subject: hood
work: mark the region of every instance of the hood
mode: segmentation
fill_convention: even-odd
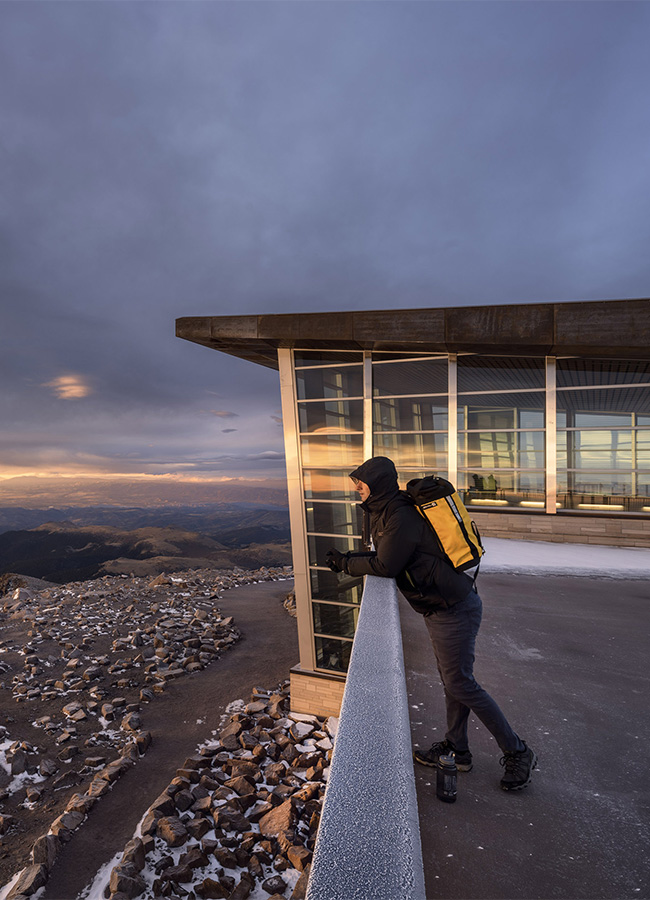
[[[379,504],[383,504],[399,492],[399,488],[396,469],[392,460],[386,457],[378,456],[367,460],[355,470],[350,473],[350,477],[356,478],[364,482],[370,489],[371,494],[365,505],[371,508]]]

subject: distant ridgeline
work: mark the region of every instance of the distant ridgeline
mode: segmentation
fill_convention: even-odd
[[[133,574],[146,575],[182,568],[214,567],[219,568],[256,568],[263,565],[291,565],[289,518],[287,508],[255,507],[250,504],[220,504],[206,507],[174,507],[129,509],[113,507],[94,508],[88,507],[39,510],[15,508],[0,508],[0,575],[9,572],[36,577],[58,583],[91,579],[106,574]]]

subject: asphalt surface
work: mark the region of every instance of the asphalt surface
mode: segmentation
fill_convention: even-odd
[[[170,683],[164,694],[149,705],[144,705],[142,713],[144,727],[152,733],[153,743],[144,757],[118,780],[110,792],[98,802],[70,843],[63,848],[40,900],[74,900],[95,875],[130,839],[148,806],[164,790],[186,758],[218,728],[227,705],[237,699],[248,700],[253,687],[273,688],[289,677],[289,668],[298,662],[297,623],[282,606],[282,602],[293,585],[291,581],[250,584],[226,591],[219,605],[225,615],[232,615],[242,634],[240,641],[204,671]]]
[[[470,715],[470,743],[475,769],[458,777],[458,802],[444,805],[435,798],[435,770],[415,763],[427,900],[540,900],[554,898],[595,900],[650,897],[650,867],[647,850],[650,839],[648,748],[650,741],[648,650],[648,623],[650,619],[650,587],[648,582],[574,577],[481,575],[479,587],[484,603],[484,618],[477,644],[475,676],[505,711],[513,727],[537,752],[540,764],[529,787],[513,794],[500,789],[499,747],[478,720]],[[424,748],[445,735],[444,699],[424,621],[402,600],[402,626],[413,741]]]

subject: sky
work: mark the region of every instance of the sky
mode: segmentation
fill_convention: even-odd
[[[0,2],[0,506],[5,487],[14,498],[39,479],[99,477],[152,483],[285,478],[278,379],[274,371],[174,338],[176,317],[630,298],[650,296],[650,4],[633,2],[333,2],[37,2]]]

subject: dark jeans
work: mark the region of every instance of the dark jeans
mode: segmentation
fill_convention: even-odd
[[[459,752],[468,751],[468,717],[471,710],[492,734],[503,752],[524,750],[524,744],[513,730],[496,702],[476,681],[473,674],[473,667],[475,656],[475,642],[482,619],[482,603],[479,595],[473,591],[466,598],[449,609],[435,612],[425,618],[444,688],[447,714],[447,738]]]

